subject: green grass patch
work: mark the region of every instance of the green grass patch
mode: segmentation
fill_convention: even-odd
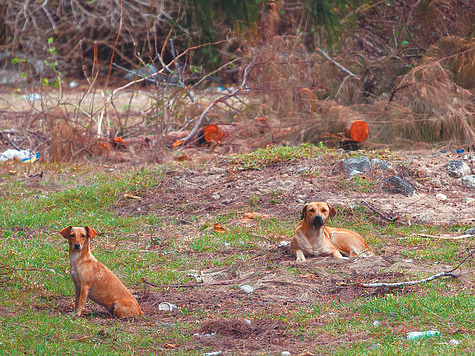
[[[252,152],[236,156],[232,158],[233,163],[238,164],[243,169],[261,169],[267,166],[270,166],[280,162],[293,161],[308,158],[314,158],[323,155],[327,149],[323,146],[320,147],[310,144],[305,143],[298,146],[270,146],[266,148],[256,150]]]

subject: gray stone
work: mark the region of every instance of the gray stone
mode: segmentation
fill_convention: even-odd
[[[303,167],[302,167],[297,170],[296,173],[297,174],[307,173],[309,171],[309,167],[305,167],[307,166]]]
[[[459,160],[452,160],[447,163],[446,168],[450,176],[457,178],[470,174],[471,171],[469,166],[464,162]]]
[[[243,291],[248,294],[251,294],[254,290],[254,288],[252,286],[248,285],[243,285],[239,288]]]
[[[467,229],[464,233],[464,234],[471,235],[475,235],[475,227],[474,227]]]
[[[382,189],[389,192],[394,193],[399,193],[404,195],[407,197],[412,196],[415,192],[415,188],[408,182],[402,178],[401,178],[397,176],[393,176],[383,179],[383,185]]]
[[[380,343],[376,343],[374,344],[370,346],[369,345],[369,349],[376,349],[381,347],[382,345]]]
[[[343,161],[343,168],[346,173],[351,173],[352,171],[356,171],[363,172],[370,169],[371,167],[371,162],[369,158],[365,156],[361,156],[361,157],[352,158],[344,160]]]
[[[177,309],[177,306],[171,303],[167,302],[161,302],[158,307],[159,310],[166,311],[172,311]]]
[[[442,193],[438,193],[436,196],[436,199],[440,201],[447,201],[448,199],[446,195]]]
[[[375,158],[376,159],[372,159],[371,162],[374,168],[376,168],[384,170],[390,169],[390,167],[389,163],[383,160]]]
[[[465,203],[468,204],[475,204],[475,198],[469,197],[465,197],[461,200]]]
[[[462,178],[462,182],[467,188],[471,189],[475,189],[475,175],[467,175],[463,177]]]

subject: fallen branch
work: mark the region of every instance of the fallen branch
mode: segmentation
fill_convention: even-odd
[[[397,221],[399,219],[398,215],[397,217],[394,217],[389,214],[374,207],[369,203],[365,200],[363,199],[362,201],[369,209],[378,214],[383,218],[388,221],[393,222]]]
[[[454,268],[448,271],[441,272],[437,274],[421,280],[411,281],[392,283],[357,283],[358,286],[366,288],[376,288],[380,287],[395,288],[403,286],[407,286],[427,282],[441,277],[448,276],[454,278],[458,278],[460,275],[452,272],[457,269],[467,260],[473,255],[473,251]]]
[[[359,78],[359,77],[343,66],[339,63],[333,59],[323,50],[319,47],[315,50],[319,53],[326,59],[333,64],[339,69],[343,72],[350,76]]]
[[[450,240],[455,240],[467,238],[475,236],[471,234],[466,234],[457,236],[443,235],[438,236],[420,233],[417,234],[417,236],[431,238],[443,239]]]
[[[255,272],[248,276],[242,278],[231,280],[218,282],[204,283],[181,284],[168,285],[166,284],[155,284],[148,281],[144,278],[142,278],[142,283],[143,283],[150,286],[158,288],[191,288],[207,286],[214,286],[229,285],[238,284],[258,274],[259,273]]]
[[[188,144],[193,138],[196,134],[203,120],[212,108],[220,102],[223,102],[230,98],[240,94],[246,85],[248,75],[251,69],[255,63],[257,58],[253,58],[253,60],[245,67],[243,75],[243,79],[241,85],[228,94],[227,94],[216,99],[210,104],[207,106],[200,116],[195,125],[191,131],[188,136],[183,139],[184,144]]]

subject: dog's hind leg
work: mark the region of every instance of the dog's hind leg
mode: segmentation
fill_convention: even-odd
[[[138,303],[128,300],[127,300],[122,299],[115,302],[113,307],[112,314],[117,317],[120,318],[137,317],[142,314],[140,307],[139,307]]]

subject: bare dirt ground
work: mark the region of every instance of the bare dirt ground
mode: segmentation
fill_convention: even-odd
[[[255,170],[246,170],[229,160],[214,156],[208,156],[213,163],[204,168],[197,166],[176,166],[168,171],[159,189],[139,200],[128,200],[121,203],[117,210],[119,214],[143,214],[149,211],[181,215],[185,219],[195,215],[199,216],[240,210],[255,200],[260,212],[279,217],[297,214],[305,202],[316,201],[326,201],[342,208],[352,208],[356,206],[364,206],[362,199],[406,223],[421,223],[441,225],[450,224],[475,224],[475,191],[463,185],[460,178],[454,178],[449,176],[445,166],[450,160],[464,160],[475,173],[475,153],[458,154],[453,150],[437,150],[406,153],[396,152],[397,159],[387,159],[392,168],[387,170],[375,169],[366,172],[360,177],[366,187],[362,187],[359,183],[352,183],[341,167],[342,158],[328,155],[292,162],[281,162]],[[416,193],[409,197],[384,191],[382,187],[382,179],[394,175],[405,179],[416,189]],[[447,200],[441,201],[436,198],[438,193],[446,194]],[[189,213],[180,209],[186,203],[190,208]],[[193,149],[194,153],[188,152],[190,157],[200,155]],[[361,155],[373,155],[375,153],[360,151]]]
[[[345,152],[295,161],[281,161],[256,169],[245,169],[232,159],[211,153],[200,147],[183,150],[192,162],[171,164],[159,186],[147,191],[137,199],[122,198],[112,209],[122,217],[153,213],[170,222],[171,217],[188,226],[191,234],[200,234],[194,222],[205,222],[218,215],[234,212],[242,213],[252,210],[277,218],[298,217],[304,202],[324,200],[335,206],[341,214],[354,214],[355,207],[364,206],[363,199],[379,210],[398,218],[398,223],[406,224],[419,223],[431,225],[475,224],[475,192],[464,186],[460,179],[450,177],[444,167],[449,160],[462,159],[475,171],[475,153],[457,154],[454,149],[413,152],[393,152],[385,158],[392,168],[388,170],[374,169],[366,172],[354,184],[342,170],[341,161],[345,156]],[[251,251],[252,259],[220,269],[202,271],[206,282],[166,287],[144,283],[134,291],[147,316],[138,321],[124,321],[131,329],[152,327],[157,325],[175,327],[184,323],[195,325],[191,339],[178,347],[173,341],[163,344],[163,351],[179,347],[182,351],[195,351],[207,348],[229,354],[279,353],[284,350],[303,352],[308,350],[309,340],[291,333],[292,328],[301,327],[298,320],[276,320],[275,315],[284,315],[288,310],[307,309],[310,313],[314,304],[331,305],[332,301],[355,301],[362,298],[389,293],[383,288],[364,289],[358,286],[356,282],[389,281],[417,271],[430,275],[449,269],[448,265],[416,264],[407,260],[393,244],[390,236],[375,258],[340,261],[329,258],[310,259],[296,270],[296,265],[287,246],[280,246],[279,241],[288,240],[290,236],[263,236],[261,249]],[[323,346],[330,350],[342,343],[366,340],[369,332],[347,335],[322,332],[311,342],[314,347]],[[382,178],[392,175],[403,177],[415,187],[417,192],[411,197],[385,192],[381,186]],[[120,163],[112,157],[88,158],[88,162],[115,170],[128,170],[135,161],[131,153],[121,152]],[[330,308],[305,323],[308,329],[322,327],[332,318],[345,316]],[[90,304],[90,310],[95,321],[106,328],[113,320],[98,305]],[[474,273],[469,271],[451,285],[447,293],[454,293],[468,287],[473,281]],[[56,301],[55,313],[68,313],[72,311],[71,298],[63,298]],[[179,309],[168,313],[158,309],[159,303],[164,301],[175,304]],[[171,227],[157,232],[165,239],[175,238],[175,230]],[[218,257],[242,252],[231,247],[214,253]],[[245,284],[251,285],[255,290],[249,295],[238,287]],[[415,287],[408,287],[390,293],[405,294],[413,292]],[[375,223],[388,223],[376,212],[373,218]],[[436,199],[438,192],[447,195],[446,202]],[[246,227],[251,230],[260,222],[250,222]],[[28,180],[27,184],[36,185],[39,177]],[[373,152],[359,151],[361,155],[380,155]],[[243,224],[239,216],[230,224]],[[8,148],[8,142],[2,141],[1,150]],[[51,183],[48,187],[53,190],[62,188]],[[56,173],[44,171],[45,178]],[[417,244],[406,249],[418,249]],[[210,257],[210,253],[203,252],[204,257]],[[184,314],[179,311],[188,310],[190,314]],[[33,175],[41,168],[34,168]],[[200,311],[205,317],[198,318]]]

